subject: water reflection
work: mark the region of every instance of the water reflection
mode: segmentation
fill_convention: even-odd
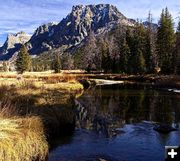
[[[115,85],[112,86],[99,86],[85,92],[81,97],[76,100],[76,125],[77,129],[72,137],[70,142],[63,144],[59,144],[58,147],[51,151],[49,158],[50,161],[98,161],[102,160],[109,161],[159,161],[164,160],[164,145],[180,145],[180,130],[172,132],[168,134],[161,134],[153,130],[154,122],[173,124],[174,127],[179,127],[180,123],[180,99],[179,95],[163,91],[149,90],[125,89]]]
[[[126,124],[138,123],[144,120],[152,122],[156,122],[166,124],[171,124],[178,129],[180,120],[180,100],[175,94],[163,91],[149,90],[139,90],[121,89],[121,87],[117,85],[114,85],[109,88],[109,86],[98,86],[85,92],[83,96],[76,100],[77,110],[76,112],[77,116],[77,120],[76,124],[78,128],[89,129],[93,130],[100,134],[110,137],[116,135],[120,132],[115,129],[122,127]]]

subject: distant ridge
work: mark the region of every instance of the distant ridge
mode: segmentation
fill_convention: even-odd
[[[0,49],[0,59],[8,59],[14,55],[19,49],[22,44],[26,42],[30,55],[38,55],[45,51],[48,51],[54,49],[63,48],[64,50],[76,48],[79,45],[88,37],[91,32],[95,33],[96,35],[104,33],[110,31],[118,25],[131,26],[135,25],[135,20],[127,18],[114,6],[109,4],[100,4],[96,5],[81,5],[73,6],[71,12],[63,20],[58,23],[53,23],[53,22],[39,26],[35,31],[32,37],[28,35],[23,32],[13,35],[9,35],[4,45]]]

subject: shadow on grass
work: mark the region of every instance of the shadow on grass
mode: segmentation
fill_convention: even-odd
[[[41,118],[44,126],[45,128],[45,134],[49,142],[55,138],[60,136],[67,135],[71,135],[73,132],[75,128],[75,121],[74,104],[74,100],[75,94],[70,94],[67,92],[55,90],[52,90],[42,91],[39,93],[28,92],[26,91],[24,95],[18,93],[18,90],[16,89],[5,87],[0,87],[0,92],[1,94],[3,90],[3,95],[0,95],[0,99],[2,103],[6,104],[10,103],[14,108],[13,111],[14,111],[13,115],[17,117],[20,116],[37,116]]]

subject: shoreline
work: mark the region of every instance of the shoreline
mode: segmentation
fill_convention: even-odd
[[[150,75],[142,76],[111,74],[104,74],[106,75],[98,74],[52,74],[40,73],[39,76],[36,72],[35,74],[28,73],[24,75],[22,80],[17,80],[17,75],[12,75],[9,73],[3,76],[0,72],[0,84],[2,88],[2,93],[8,91],[6,92],[10,94],[9,98],[13,100],[17,104],[17,100],[22,104],[16,109],[25,111],[20,114],[7,118],[12,121],[14,117],[18,118],[23,117],[25,120],[27,117],[26,110],[30,112],[32,117],[36,116],[41,119],[42,123],[44,127],[43,137],[46,137],[46,141],[48,141],[48,146],[50,149],[51,139],[57,137],[65,135],[71,135],[75,128],[75,115],[73,114],[74,106],[74,99],[81,96],[84,90],[96,85],[118,85],[124,88],[130,88],[134,89],[138,88],[155,89],[161,90],[166,88],[168,92],[178,92],[180,88],[180,76],[160,76]],[[29,107],[24,109],[24,108],[25,105]],[[5,86],[9,87],[6,90]]]
[[[165,88],[163,87],[169,88],[173,88],[180,89],[180,76],[178,75],[129,75],[111,74],[100,75],[102,74],[98,75],[92,75],[86,76],[90,79],[103,79],[108,80],[121,81],[125,81],[126,83],[130,82],[136,84],[144,83],[144,84],[148,86],[148,85],[156,88]]]

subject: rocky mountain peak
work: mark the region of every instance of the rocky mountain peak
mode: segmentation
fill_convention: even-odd
[[[4,55],[9,54],[7,55],[11,55],[18,50],[19,50],[20,46],[23,44],[24,44],[30,40],[31,37],[32,36],[22,31],[20,32],[19,32],[15,34],[8,34],[7,38],[5,42],[1,48],[0,46],[0,59],[3,55],[4,58]]]
[[[105,23],[100,25],[104,26],[103,25],[112,21],[117,21],[117,20],[125,18],[126,17],[122,15],[115,6],[108,4],[101,4],[97,5],[86,5],[88,6],[81,5],[73,6],[72,11],[69,15],[70,16],[67,16],[66,20],[68,19],[73,22],[74,20],[77,25],[80,22],[85,22],[91,24],[91,23],[98,24],[99,22],[102,23],[104,22]]]
[[[97,5],[77,5],[72,7],[72,11],[61,21],[58,23],[53,23],[53,22],[39,26],[31,37],[24,32],[20,32],[16,34],[10,34],[7,39],[4,45],[0,49],[0,55],[5,55],[12,56],[14,51],[17,51],[22,44],[26,43],[29,53],[33,55],[37,55],[45,51],[58,48],[62,48],[65,50],[72,50],[76,48],[88,37],[90,33],[94,32],[96,36],[110,31],[118,25],[120,24],[122,25],[131,26],[135,23],[130,19],[126,18],[115,6],[108,4],[99,4]]]
[[[115,6],[108,4],[100,4],[96,5],[80,5],[74,6],[72,7],[72,11],[58,24],[49,24],[40,26],[35,32],[28,44],[29,49],[31,54],[35,54],[36,55],[44,51],[50,50],[53,48],[58,48],[62,46],[66,46],[68,48],[72,48],[78,45],[88,36],[90,32],[93,32],[97,34],[100,33],[104,32],[106,30],[110,30],[116,25],[120,23],[126,24],[127,25],[131,24],[131,21],[130,21],[120,12],[118,10]]]
[[[4,45],[7,45],[7,48],[12,48],[17,44],[23,44],[29,41],[31,37],[31,35],[24,33],[26,32],[20,31],[22,32],[19,32],[15,34],[8,34],[7,39]]]
[[[38,36],[36,35],[42,34],[46,32],[49,32],[53,26],[57,25],[59,23],[55,22],[51,22],[47,24],[44,24],[38,27],[35,32],[33,36]]]

